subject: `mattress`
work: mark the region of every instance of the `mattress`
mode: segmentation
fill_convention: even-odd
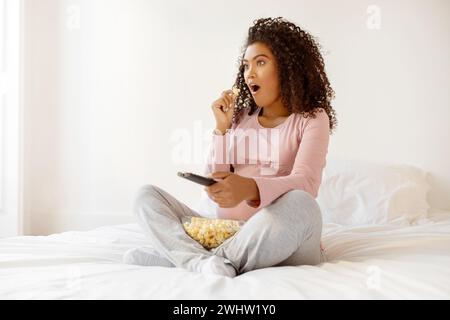
[[[412,225],[371,225],[354,227],[326,224],[323,229],[323,242],[328,261],[316,266],[273,267],[251,271],[232,279],[214,275],[206,275],[177,268],[149,267],[122,264],[122,254],[130,248],[149,244],[138,225],[134,223],[102,227],[87,231],[72,231],[44,236],[23,236],[0,239],[0,299],[209,299],[431,299],[450,299],[450,212],[443,212]]]

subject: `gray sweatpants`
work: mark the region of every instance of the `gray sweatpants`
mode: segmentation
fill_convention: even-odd
[[[264,267],[279,266],[315,265],[325,261],[325,256],[320,248],[322,225],[321,211],[315,199],[305,191],[295,190],[290,191],[281,196],[268,206],[260,210],[244,223],[240,230],[216,248],[208,250],[187,235],[182,224],[193,216],[200,217],[200,215],[159,187],[151,185],[145,185],[138,192],[133,209],[139,224],[155,249],[177,267],[195,271],[199,261],[213,255],[221,256],[237,270],[238,274]]]

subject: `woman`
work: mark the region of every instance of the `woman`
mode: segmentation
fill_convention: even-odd
[[[155,249],[147,247],[132,249],[124,255],[125,262],[135,264],[183,267],[189,270],[232,277],[251,270],[273,266],[315,264],[326,261],[321,245],[322,222],[320,209],[315,199],[317,195],[326,161],[329,137],[337,122],[331,103],[334,93],[326,76],[324,64],[319,48],[313,37],[294,24],[280,17],[258,19],[250,29],[239,64],[239,71],[234,85],[238,90],[237,96],[230,90],[224,91],[219,99],[213,102],[212,107],[216,122],[216,127],[205,173],[219,182],[205,188],[209,197],[218,205],[217,216],[221,218],[241,220],[245,221],[241,229],[215,249],[208,251],[187,235],[182,226],[182,221],[190,217],[200,215],[157,186],[147,185],[141,188],[136,200],[134,210],[139,222]]]

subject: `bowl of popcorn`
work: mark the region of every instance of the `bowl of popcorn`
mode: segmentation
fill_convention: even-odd
[[[243,221],[223,219],[215,219],[200,217],[191,217],[190,221],[183,222],[183,226],[187,234],[193,239],[202,245],[205,249],[209,250],[217,247],[227,239],[235,234],[242,227]]]

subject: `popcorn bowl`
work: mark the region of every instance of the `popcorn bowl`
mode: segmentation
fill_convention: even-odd
[[[183,228],[190,237],[202,245],[205,249],[209,250],[217,247],[237,232],[246,221],[223,219],[217,219],[201,217],[189,217],[184,219],[183,220]]]

